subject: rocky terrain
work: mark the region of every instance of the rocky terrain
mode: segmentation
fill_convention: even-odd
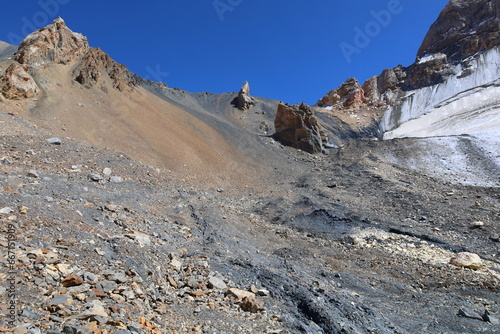
[[[0,207],[2,263],[0,274],[0,330],[7,333],[121,333],[498,333],[500,329],[500,251],[500,158],[497,42],[493,42],[496,31],[496,1],[450,1],[428,34],[413,66],[389,69],[361,84],[354,78],[327,94],[316,106],[294,105],[252,96],[247,82],[237,94],[191,93],[139,78],[99,49],[89,48],[86,37],[71,31],[62,19],[28,36],[19,48],[0,43]],[[476,16],[466,14],[470,7],[481,8]],[[448,25],[450,34],[444,39],[437,38]]]

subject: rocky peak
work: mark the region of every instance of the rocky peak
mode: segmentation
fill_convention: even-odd
[[[36,66],[48,63],[66,64],[74,60],[85,53],[89,49],[87,38],[80,34],[72,32],[66,25],[62,18],[57,18],[53,23],[28,35],[21,44],[15,56],[15,60],[22,64],[26,64],[32,66]]]
[[[294,105],[284,104],[280,102],[275,120],[275,126],[276,132],[275,137],[283,144],[312,153],[322,152],[323,148],[323,143],[328,141],[315,116],[312,108],[304,103]]]
[[[255,105],[255,100],[254,98],[250,96],[250,87],[248,81],[246,81],[240,90],[238,96],[238,108],[242,110],[248,110],[253,105]]]
[[[441,53],[446,55],[451,62],[463,60],[479,51],[492,47],[500,43],[500,17],[499,19],[500,4],[500,0],[451,0],[443,10],[436,21],[431,27],[422,44],[418,52],[418,59],[434,54]]]

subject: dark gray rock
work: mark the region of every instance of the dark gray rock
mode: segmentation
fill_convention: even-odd
[[[64,325],[63,332],[65,334],[92,334],[92,331],[83,327],[76,326],[72,325],[66,325],[65,327]]]
[[[103,180],[103,177],[99,174],[95,173],[91,173],[89,174],[88,175],[88,179],[95,182],[98,182]]]
[[[479,320],[483,321],[483,317],[473,310],[469,308],[465,307],[464,307],[460,309],[458,313],[459,316],[472,319]]]

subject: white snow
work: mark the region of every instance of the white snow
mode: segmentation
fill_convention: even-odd
[[[420,64],[428,62],[434,60],[446,58],[446,55],[441,53],[436,53],[438,54],[433,54],[422,57],[419,61],[418,64]]]
[[[495,86],[494,82],[500,78],[500,48],[498,47],[478,55],[473,59],[468,67],[473,72],[469,75],[464,77],[457,75],[451,77],[444,83],[408,92],[404,98],[401,106],[389,108],[382,119],[381,126],[382,132],[387,132],[395,129],[404,123],[422,116],[427,113],[433,112],[455,100],[465,97],[469,94],[474,93],[481,87]],[[462,74],[465,69],[462,64],[455,66],[454,72]],[[467,113],[467,106],[460,106],[463,112]],[[495,101],[497,98],[489,96]],[[386,134],[390,138],[390,134]]]
[[[455,182],[487,186],[500,186],[500,46],[474,57],[467,61],[467,67],[461,64],[455,66],[454,71],[455,75],[448,78],[446,82],[406,93],[402,105],[391,108],[386,112],[381,123],[384,140],[404,137],[423,138],[414,144],[414,158],[404,161],[394,152],[392,159],[409,167],[429,172]]]

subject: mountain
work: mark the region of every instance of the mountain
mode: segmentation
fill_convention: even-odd
[[[0,309],[9,311],[0,318],[1,332],[28,333],[376,333],[495,333],[500,331],[500,266],[498,260],[500,188],[498,82],[500,78],[497,1],[451,0],[432,26],[411,66],[390,68],[362,84],[352,77],[313,106],[293,105],[250,95],[250,83],[244,83],[240,91],[222,94],[192,93],[138,77],[99,48],[90,47],[86,37],[71,30],[61,18],[26,37],[18,47],[0,43],[0,218],[5,233],[0,234],[0,246],[9,256],[3,276],[8,286],[0,287]]]

